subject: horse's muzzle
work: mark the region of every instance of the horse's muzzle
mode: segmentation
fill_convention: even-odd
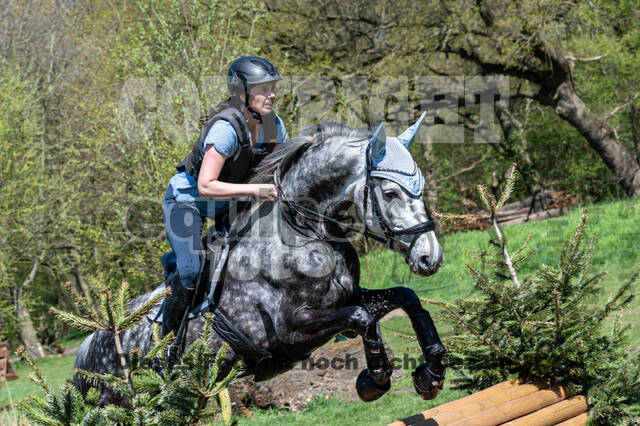
[[[415,265],[415,273],[421,276],[429,276],[435,274],[439,269],[442,264],[442,256],[440,256],[433,262],[429,255],[421,255]]]

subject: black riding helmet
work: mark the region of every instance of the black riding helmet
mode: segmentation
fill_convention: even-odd
[[[282,79],[276,69],[269,61],[263,58],[254,56],[245,56],[239,58],[233,62],[229,68],[227,75],[227,82],[229,90],[232,95],[236,95],[245,94],[245,105],[257,120],[262,121],[262,117],[256,112],[251,109],[248,104],[249,98],[248,94],[251,86],[267,82],[276,82]]]

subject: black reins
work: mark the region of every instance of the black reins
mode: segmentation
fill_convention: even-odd
[[[398,237],[404,235],[415,235],[407,249],[407,254],[411,251],[421,233],[435,230],[434,222],[429,220],[407,228],[399,230],[393,229],[381,213],[380,207],[374,194],[371,173],[373,169],[370,155],[371,143],[369,143],[366,152],[366,180],[364,188],[363,207],[363,215],[364,229],[358,228],[342,221],[348,218],[352,223],[355,219],[351,216],[343,216],[338,219],[333,218],[306,207],[289,199],[281,187],[280,168],[276,169],[274,173],[274,181],[278,191],[278,196],[286,208],[282,212],[282,216],[291,227],[306,237],[319,240],[328,240],[327,236],[319,233],[315,228],[310,225],[307,221],[318,223],[322,221],[326,221],[336,225],[345,230],[359,233],[391,247],[393,242],[399,244]],[[383,232],[383,236],[370,231],[366,223],[368,199],[370,199],[372,206]],[[304,224],[296,223],[294,216],[305,218]]]
[[[307,221],[318,223],[325,221],[332,223],[347,231],[356,232],[382,243],[386,243],[387,239],[372,232],[367,230],[365,224],[365,229],[361,229],[306,207],[289,199],[280,186],[280,171],[279,167],[274,173],[274,180],[275,184],[278,189],[278,196],[288,211],[283,211],[282,216],[289,225],[303,235],[309,238],[320,240],[328,240],[326,236],[321,234],[314,228],[306,222]],[[295,223],[293,216],[301,217],[305,219],[304,223]],[[349,219],[352,223],[355,219],[351,216],[342,216],[341,219]],[[307,232],[315,233],[315,236],[309,235]]]

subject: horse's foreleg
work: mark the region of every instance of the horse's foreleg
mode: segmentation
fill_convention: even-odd
[[[356,382],[356,389],[359,396],[362,400],[367,402],[376,400],[389,390],[391,382],[390,378],[393,371],[393,368],[388,359],[380,333],[379,326],[376,322],[375,325],[368,328],[362,337],[367,368],[361,371]]]
[[[445,372],[445,368],[442,363],[442,359],[446,351],[438,335],[437,331],[428,311],[423,308],[419,299],[413,290],[405,287],[395,287],[390,289],[375,290],[360,289],[358,296],[359,300],[358,304],[362,306],[377,320],[396,308],[401,308],[406,312],[411,321],[426,362],[417,367],[413,374],[414,385],[417,392],[423,399],[433,399],[438,395],[443,386]]]

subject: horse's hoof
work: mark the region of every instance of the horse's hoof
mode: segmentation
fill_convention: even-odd
[[[365,402],[369,402],[377,400],[389,390],[391,385],[391,380],[387,380],[383,385],[378,385],[374,383],[367,369],[365,367],[358,376],[356,383],[356,388],[359,398]]]
[[[418,366],[412,375],[414,387],[419,396],[424,400],[430,400],[436,398],[443,387],[445,373],[445,369],[443,366],[441,375],[433,373],[426,362]]]

